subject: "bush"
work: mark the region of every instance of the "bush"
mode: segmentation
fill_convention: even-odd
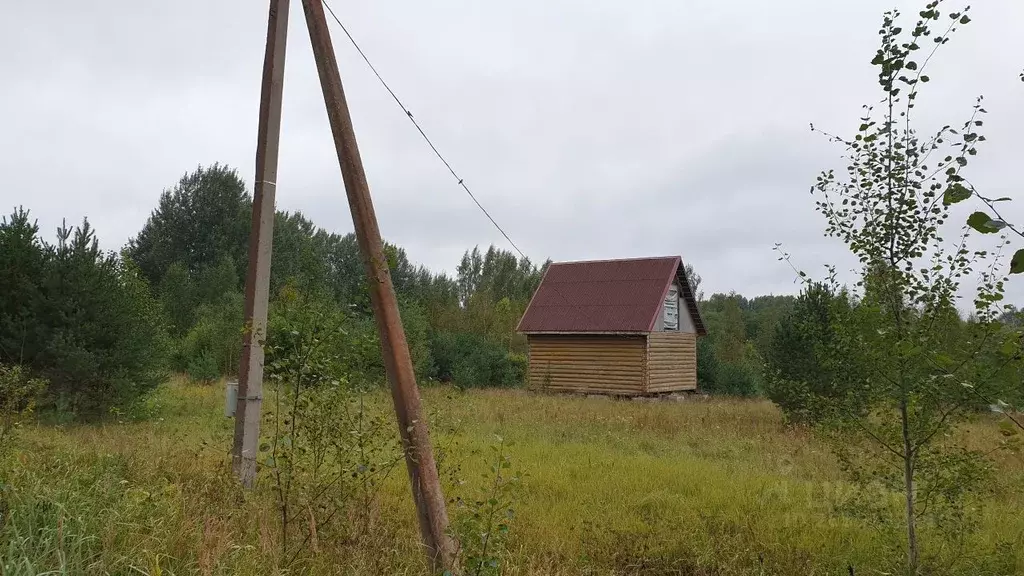
[[[351,352],[348,328],[340,308],[330,300],[300,293],[293,285],[289,284],[282,288],[270,305],[267,333],[265,337],[265,364],[267,377],[283,368],[279,365],[282,359],[302,355],[305,363],[318,365],[322,370],[351,371],[351,367],[342,357],[342,351]],[[315,338],[315,346],[306,341],[306,337]]]
[[[726,362],[718,365],[718,369],[715,378],[714,388],[706,391],[714,393],[739,396],[754,396],[759,393],[757,375],[754,369],[746,362],[731,363]]]
[[[0,364],[0,456],[10,445],[10,440],[23,417],[29,415],[33,411],[37,398],[44,392],[47,383],[43,379],[32,378],[22,366],[16,365],[8,367]]]
[[[383,359],[379,336],[375,321],[372,317],[363,317],[358,316],[343,319],[342,330],[337,341],[339,357],[343,368],[353,383],[358,384],[367,383],[381,385],[385,384],[387,377]]]
[[[454,381],[457,386],[466,388],[491,386],[508,387],[520,386],[524,381],[527,367],[526,357],[521,354],[511,354],[502,346],[482,335],[464,332],[458,333],[444,333],[436,333],[432,341],[432,355],[437,369],[436,376],[443,381]]]
[[[400,298],[399,303],[400,313],[416,376],[421,380],[431,377],[435,373],[435,369],[428,336],[429,326],[427,315],[422,305],[410,299]],[[378,343],[377,351],[378,357],[380,353]],[[374,332],[376,335],[376,329],[374,325]]]
[[[221,375],[221,371],[216,358],[210,350],[202,350],[198,355],[192,358],[188,363],[186,368],[186,372],[190,380],[197,383],[208,384],[218,379]]]
[[[192,365],[198,363],[207,363],[214,376],[203,381],[211,380],[223,375],[231,375],[237,373],[242,343],[244,319],[243,298],[241,294],[236,292],[229,292],[221,295],[215,303],[200,305],[197,311],[197,322],[178,343],[173,360],[173,366],[178,370],[184,370],[192,376]]]
[[[328,293],[303,293],[290,283],[284,286],[271,304],[267,342],[276,345],[287,342],[293,333],[306,333],[311,330],[331,334],[318,348],[331,357],[338,368],[353,385],[380,385],[386,382],[386,374],[377,326],[374,318],[359,311],[345,310]],[[415,373],[420,380],[435,375],[428,335],[427,317],[418,303],[402,301],[400,305],[400,312]]]
[[[702,391],[714,391],[717,387],[718,363],[713,342],[710,337],[700,337],[697,342],[697,370],[698,388]]]
[[[749,344],[740,350],[741,360],[732,362],[721,361],[716,352],[714,337],[704,337],[697,340],[697,374],[699,390],[706,393],[742,396],[754,396],[760,394],[759,374],[750,358],[757,358],[757,354]]]
[[[105,413],[112,406],[132,404],[165,379],[166,339],[159,307],[135,265],[125,257],[100,251],[94,233],[87,222],[74,230],[61,226],[55,246],[38,239],[38,227],[23,209],[0,221],[0,308],[0,362],[24,364],[48,380],[45,402],[79,416],[93,416]]]
[[[278,312],[278,326],[271,333],[267,348],[266,377],[275,392],[264,405],[264,418],[273,424],[264,428],[258,455],[260,465],[269,476],[277,506],[280,535],[280,554],[291,563],[308,547],[317,552],[316,530],[336,542],[370,542],[379,497],[391,472],[402,463],[403,455],[393,431],[393,417],[389,411],[372,410],[373,403],[364,395],[360,384],[347,381],[335,354],[339,326],[336,308],[310,302],[310,306],[293,306],[298,300],[285,300]],[[346,520],[330,523],[336,516]]]
[[[528,355],[521,353],[509,353],[506,359],[507,364],[504,373],[506,377],[505,385],[510,386],[515,386],[525,383],[528,370]]]
[[[360,380],[375,384],[386,384],[387,376],[383,360],[379,334],[376,322],[372,315],[368,316],[359,313],[342,318],[342,333],[336,343],[338,347],[337,351],[345,369],[354,381]],[[432,377],[436,374],[430,341],[428,335],[429,324],[425,313],[420,305],[412,301],[400,300],[399,304],[402,323],[415,374],[418,380],[422,381]],[[340,308],[331,302],[327,306],[337,309],[340,317]]]

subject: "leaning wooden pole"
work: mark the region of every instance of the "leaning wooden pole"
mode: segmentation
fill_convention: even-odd
[[[239,370],[238,397],[236,406],[234,440],[232,449],[233,469],[245,487],[251,488],[255,482],[261,410],[264,352],[263,343],[266,333],[275,205],[276,186],[289,0],[270,0],[268,28],[259,113],[258,136],[248,267],[245,291],[245,316],[246,328]]]
[[[452,567],[454,547],[447,533],[448,519],[426,421],[422,412],[420,396],[387,262],[344,92],[340,75],[321,0],[303,0],[303,6],[355,230],[368,280],[372,305],[380,337],[383,356],[394,404],[422,537],[432,567],[436,570]]]

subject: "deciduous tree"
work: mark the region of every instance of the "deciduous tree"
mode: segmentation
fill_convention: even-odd
[[[898,11],[886,12],[880,31],[881,45],[873,60],[883,97],[880,107],[866,109],[853,138],[828,137],[843,146],[848,165],[844,175],[824,171],[813,188],[827,223],[826,233],[843,241],[861,264],[857,304],[848,316],[833,324],[840,346],[859,358],[866,370],[853,385],[841,387],[838,394],[819,393],[815,399],[825,405],[840,455],[852,477],[866,488],[882,487],[902,494],[905,570],[918,575],[924,562],[936,566],[940,558],[922,552],[922,530],[936,534],[935,539],[947,542],[966,535],[976,515],[965,512],[984,488],[985,460],[956,441],[955,426],[971,412],[981,398],[999,398],[1006,381],[994,377],[990,367],[1019,361],[1019,334],[1004,330],[997,320],[1004,287],[998,254],[968,247],[975,238],[967,226],[947,238],[953,205],[967,198],[965,170],[984,138],[980,133],[984,111],[979,102],[959,129],[947,126],[928,136],[916,130],[915,113],[921,89],[931,78],[924,72],[935,53],[968,18],[966,9],[945,14],[937,0],[929,3],[912,26],[903,29]],[[978,281],[974,301],[975,319],[955,342],[948,338],[949,321],[956,316],[957,296],[969,281]],[[999,228],[975,221],[971,227],[988,233]],[[882,506],[873,517],[887,518]]]

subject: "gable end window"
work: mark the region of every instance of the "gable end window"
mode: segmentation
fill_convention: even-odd
[[[664,303],[664,316],[663,321],[665,330],[679,330],[679,306],[678,291],[677,287],[673,285],[669,290]]]

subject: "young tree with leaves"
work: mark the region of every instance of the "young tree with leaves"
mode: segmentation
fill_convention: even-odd
[[[919,574],[923,563],[936,564],[939,557],[922,555],[921,531],[937,532],[935,542],[949,542],[967,533],[972,519],[965,505],[984,487],[985,459],[956,442],[955,427],[984,399],[999,398],[1007,381],[994,377],[992,367],[1020,361],[1019,334],[1003,329],[997,321],[1004,288],[998,253],[970,249],[971,229],[964,226],[951,242],[944,237],[953,205],[968,198],[963,172],[983,141],[980,100],[960,130],[947,126],[927,137],[915,129],[914,114],[921,87],[930,80],[924,68],[958,28],[970,22],[966,9],[950,13],[940,11],[941,0],[927,5],[912,28],[902,29],[897,11],[886,12],[880,31],[881,46],[871,64],[879,68],[878,82],[883,94],[880,110],[868,108],[853,139],[828,136],[845,147],[848,164],[844,178],[831,171],[821,174],[812,190],[818,196],[817,207],[827,220],[827,235],[842,239],[862,266],[856,306],[835,325],[835,338],[865,369],[856,382],[817,396],[820,419],[836,437],[842,462],[862,486],[884,487],[902,494],[905,568],[909,574]],[[951,319],[957,318],[956,303],[963,284],[973,278],[979,281],[974,302],[975,319],[957,340],[948,338]],[[972,217],[971,226],[984,232],[997,229]]]

